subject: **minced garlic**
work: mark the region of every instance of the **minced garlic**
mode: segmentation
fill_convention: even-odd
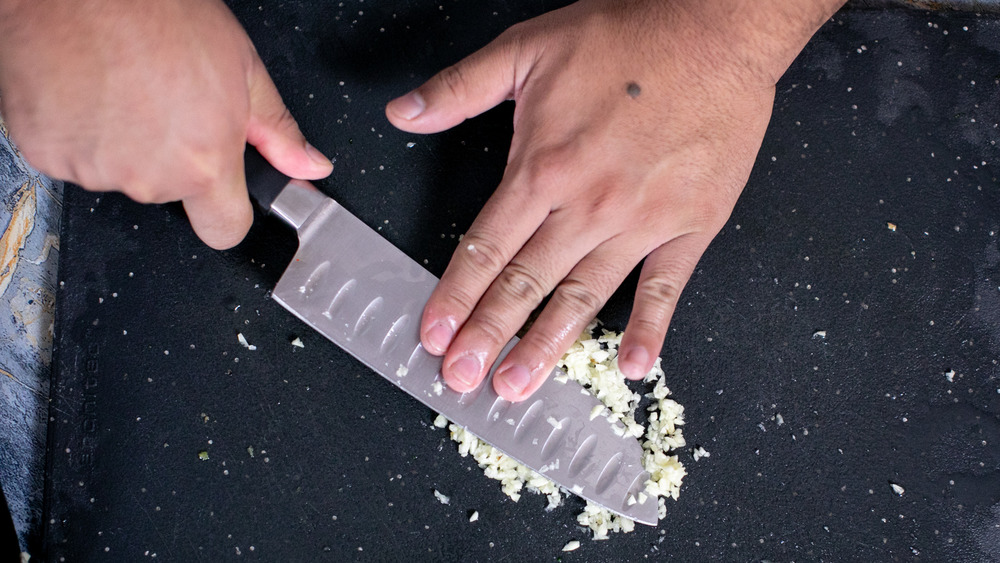
[[[596,321],[590,325],[559,362],[567,377],[576,381],[602,401],[604,407],[596,406],[591,413],[590,420],[603,415],[613,424],[616,434],[641,439],[644,451],[643,464],[650,477],[645,491],[638,494],[634,501],[643,503],[653,497],[658,502],[658,518],[664,518],[666,513],[665,497],[677,499],[686,470],[677,455],[667,455],[686,446],[681,427],[684,423],[682,405],[669,398],[670,392],[664,382],[664,375],[658,358],[644,382],[653,388],[644,396],[654,402],[648,407],[648,423],[645,427],[635,420],[635,413],[643,396],[630,390],[617,364],[617,353],[622,334],[601,329],[601,336],[594,337],[598,325]],[[462,456],[472,455],[487,476],[501,482],[503,492],[517,502],[523,489],[547,495],[549,502],[546,511],[559,506],[566,491],[544,476],[515,461],[457,425],[449,424],[450,434]],[[631,532],[635,526],[634,522],[588,501],[583,512],[576,517],[579,524],[590,529],[595,540],[607,539],[612,532]],[[449,421],[439,414],[433,426],[444,427]],[[580,546],[576,541],[566,544],[566,552]],[[556,429],[562,424],[552,417],[548,422]],[[708,452],[699,447],[697,457],[708,457]]]

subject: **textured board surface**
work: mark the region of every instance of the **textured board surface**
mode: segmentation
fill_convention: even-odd
[[[214,253],[194,239],[178,206],[140,207],[121,197],[66,190],[48,479],[45,547],[52,558],[95,561],[138,560],[153,553],[168,560],[553,560],[673,559],[678,560],[869,560],[990,561],[1000,544],[1000,196],[996,167],[1000,97],[1000,24],[985,17],[900,11],[842,13],[823,28],[779,84],[774,116],[748,187],[728,224],[704,257],[683,296],[663,352],[670,388],[686,409],[688,443],[709,449],[712,457],[695,462],[685,453],[689,476],[661,526],[593,543],[575,526],[573,505],[545,513],[544,499],[528,495],[515,505],[431,424],[434,415],[286,313],[267,296],[294,251],[294,236],[273,220],[261,220],[239,248]],[[236,6],[284,96],[312,143],[336,157],[336,170],[320,187],[436,275],[500,177],[511,132],[509,104],[441,135],[422,137],[396,132],[382,117],[383,104],[529,14],[504,3],[380,4],[345,1]],[[625,287],[601,316],[614,328],[624,327],[631,288]],[[571,539],[584,540],[579,551],[566,555],[559,551]],[[449,506],[435,500],[434,489],[452,497]],[[258,350],[241,347],[238,332]]]

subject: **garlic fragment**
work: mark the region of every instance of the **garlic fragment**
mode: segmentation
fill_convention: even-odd
[[[238,333],[237,338],[240,345],[246,348],[251,351],[255,351],[257,348],[256,346],[248,343],[248,342],[242,333]]]

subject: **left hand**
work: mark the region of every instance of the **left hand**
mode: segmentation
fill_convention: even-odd
[[[769,119],[776,77],[785,69],[762,73],[745,52],[731,53],[726,30],[706,29],[696,0],[622,2],[585,0],[510,28],[492,43],[387,106],[388,120],[403,130],[420,133],[441,132],[508,99],[515,99],[514,132],[504,179],[465,235],[423,314],[421,339],[428,352],[444,355],[443,375],[449,387],[464,393],[478,386],[504,346],[547,295],[553,296],[530,329],[503,361],[493,382],[497,393],[511,401],[524,400],[543,383],[559,359],[632,269],[645,258],[630,321],[620,348],[619,367],[633,380],[645,376],[658,356],[676,303],[700,256],[727,219],[749,175]]]

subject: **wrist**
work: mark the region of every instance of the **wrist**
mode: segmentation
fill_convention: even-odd
[[[697,37],[691,37],[703,43],[713,59],[730,61],[733,70],[752,82],[769,87],[773,87],[819,28],[844,4],[846,0],[758,0],[749,2],[736,0],[678,0],[679,8]]]

